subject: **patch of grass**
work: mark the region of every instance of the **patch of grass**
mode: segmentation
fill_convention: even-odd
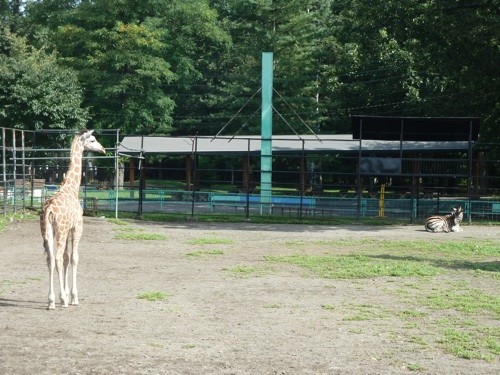
[[[412,336],[409,341],[412,343],[416,344],[422,347],[427,347],[428,345],[428,344],[422,337],[413,335],[415,336]]]
[[[478,337],[474,337],[469,333],[450,328],[444,331],[444,338],[440,341],[444,346],[445,350],[449,353],[461,358],[470,359],[479,359],[491,362],[494,358],[495,350],[491,351],[491,345],[489,345],[491,339],[484,340]]]
[[[428,315],[428,314],[415,310],[403,310],[398,313],[398,317],[399,316],[403,318],[420,318]]]
[[[0,232],[7,226],[9,222],[16,221],[30,221],[39,220],[39,216],[38,214],[34,212],[29,210],[25,210],[25,211],[19,213],[7,215],[8,216],[0,216]]]
[[[13,280],[7,279],[3,279],[5,280],[0,280],[0,285],[5,285],[10,286],[15,284],[19,282],[14,282]]]
[[[129,223],[123,220],[114,218],[108,218],[107,221],[114,224],[122,226],[126,226],[130,224]]]
[[[224,238],[218,237],[203,237],[205,238],[200,238],[189,240],[187,242],[188,244],[193,245],[214,245],[229,244],[233,244],[235,241],[231,239]]]
[[[406,365],[406,368],[410,371],[425,371],[426,369],[421,365],[417,363],[410,363]]]
[[[326,310],[334,310],[335,308],[335,306],[330,304],[322,304],[322,308]]]
[[[196,251],[188,253],[185,255],[191,258],[199,258],[204,256],[219,255],[223,255],[225,251],[221,250],[202,250],[200,251]]]
[[[353,246],[359,247],[365,245],[373,244],[375,242],[372,238],[362,239],[350,238],[347,238],[343,239],[338,239],[325,241],[325,240],[314,242],[320,245],[332,247],[355,247]]]
[[[486,346],[487,349],[495,355],[500,355],[500,340],[498,337],[497,339],[493,338],[489,338],[485,340]]]
[[[483,312],[490,311],[498,317],[500,316],[500,297],[496,295],[490,295],[476,289],[457,290],[451,289],[449,290],[440,290],[434,293],[429,294],[425,298],[421,298],[421,302],[433,309],[445,310],[446,309],[452,309],[466,313]]]
[[[227,269],[223,269],[226,271],[230,272],[233,276],[245,278],[246,277],[254,276],[260,273],[261,275],[262,271],[254,267],[243,265],[239,265],[241,266],[237,266]]]
[[[360,305],[356,305],[350,306],[349,310],[352,311],[352,314],[346,316],[341,320],[346,321],[368,321],[372,320],[386,317],[386,313],[381,309],[371,305],[367,304]]]
[[[0,286],[5,285],[5,286],[20,285],[25,285],[32,281],[37,282],[41,281],[43,277],[39,276],[32,276],[34,277],[30,277],[23,279],[14,280],[8,279],[0,279]]]
[[[350,278],[366,278],[386,276],[408,277],[423,276],[434,276],[442,273],[439,268],[426,263],[409,259],[394,259],[355,254],[356,255],[339,255],[341,256],[329,255],[322,256],[314,255],[306,255],[299,254],[287,256],[265,256],[265,260],[272,262],[291,264],[308,269],[317,275],[323,278],[352,279]]]
[[[349,333],[358,334],[364,333],[362,332],[364,331],[360,328],[352,328],[348,330]]]
[[[120,233],[115,235],[115,239],[131,240],[138,241],[147,240],[145,241],[154,240],[166,240],[167,238],[166,236],[162,234],[148,233]]]
[[[150,292],[145,292],[138,295],[137,298],[142,300],[153,301],[162,301],[169,297],[171,295],[167,293],[162,291],[152,291]]]
[[[197,222],[216,222],[221,223],[225,222],[238,223],[246,223],[250,222],[254,224],[300,224],[323,225],[348,225],[356,222],[351,218],[338,218],[330,217],[300,218],[292,216],[260,215],[254,215],[248,220],[245,215],[233,215],[224,213],[220,214],[216,213],[211,214],[197,213],[195,217]],[[142,215],[141,219],[147,221],[172,222],[183,222],[194,219],[190,214],[179,214],[151,212],[147,212]],[[408,220],[382,220],[375,218],[361,218],[357,224],[370,225],[391,225],[405,223]],[[137,212],[120,212],[120,216],[126,218],[137,219]],[[115,211],[107,211],[101,210],[98,212],[106,217],[115,217]]]
[[[5,217],[1,216],[3,217],[0,217],[0,232],[6,227],[8,222]]]
[[[358,312],[354,314],[350,315],[347,316],[342,319],[344,321],[368,321],[373,319],[373,315],[366,311],[362,311],[364,312]]]
[[[439,242],[435,241],[415,240],[381,240],[371,239],[371,242],[360,244],[368,248],[376,246],[377,253],[388,252],[403,257],[407,255],[412,256],[413,258],[435,263],[442,267],[461,269],[474,269],[495,272],[500,272],[500,264],[497,262],[481,263],[477,263],[478,260],[484,260],[500,256],[500,248],[495,240],[465,240],[458,243],[453,241]]]

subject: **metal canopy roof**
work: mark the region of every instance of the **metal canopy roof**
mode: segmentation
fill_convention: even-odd
[[[303,152],[309,154],[334,153],[354,153],[360,150],[365,151],[398,152],[401,146],[403,151],[464,151],[469,149],[468,141],[431,142],[421,141],[405,141],[361,140],[355,140],[351,134],[343,134],[339,135],[290,135],[272,136],[272,154],[299,154]],[[118,147],[119,152],[125,154],[135,154],[139,153],[148,154],[186,155],[195,152],[202,154],[235,155],[248,153],[255,154],[260,153],[261,145],[260,136],[210,137],[203,136],[189,137],[143,136],[125,136]]]

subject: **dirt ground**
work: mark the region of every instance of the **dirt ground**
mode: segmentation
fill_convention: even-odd
[[[344,238],[428,239],[446,241],[468,237],[500,239],[500,227],[464,226],[464,232],[449,234],[428,234],[419,226],[384,227],[229,224],[213,224],[193,222],[151,224],[133,221],[124,226],[98,218],[85,218],[84,236],[80,246],[79,287],[80,305],[62,309],[58,303],[55,311],[47,311],[48,274],[37,221],[12,222],[0,234],[0,374],[411,374],[499,374],[499,363],[456,358],[433,345],[426,347],[410,341],[401,320],[394,315],[366,320],[346,319],[352,306],[375,305],[394,310],[410,307],[387,291],[394,286],[393,278],[377,278],[365,280],[334,280],[305,275],[303,270],[280,264],[270,264],[263,259],[264,255],[296,253],[299,249],[289,244]],[[114,238],[124,232],[164,234],[168,240],[137,241]],[[137,298],[140,293],[164,290],[169,296],[163,301],[149,301]],[[209,237],[228,239],[235,242],[211,245],[188,242]],[[246,278],[230,271],[244,267],[259,270]],[[306,251],[322,253],[336,250],[313,246]],[[186,255],[198,251],[200,256]]]

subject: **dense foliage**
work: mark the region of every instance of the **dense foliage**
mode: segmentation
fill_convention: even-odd
[[[86,121],[94,128],[119,128],[130,134],[214,134],[226,125],[225,134],[258,133],[259,119],[260,58],[263,51],[273,51],[275,60],[275,133],[308,132],[306,124],[321,134],[349,132],[349,117],[356,114],[407,116],[476,116],[482,119],[481,137],[485,140],[500,140],[498,121],[500,4],[498,0],[387,1],[355,0],[143,0],[64,0],[14,1],[0,0],[0,125],[27,128],[69,128],[79,126]]]

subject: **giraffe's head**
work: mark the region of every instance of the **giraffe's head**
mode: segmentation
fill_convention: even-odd
[[[100,153],[105,154],[106,152],[104,148],[96,139],[93,134],[93,130],[89,130],[85,129],[80,132],[79,137],[80,142],[84,145],[84,150],[89,151],[99,152]]]

